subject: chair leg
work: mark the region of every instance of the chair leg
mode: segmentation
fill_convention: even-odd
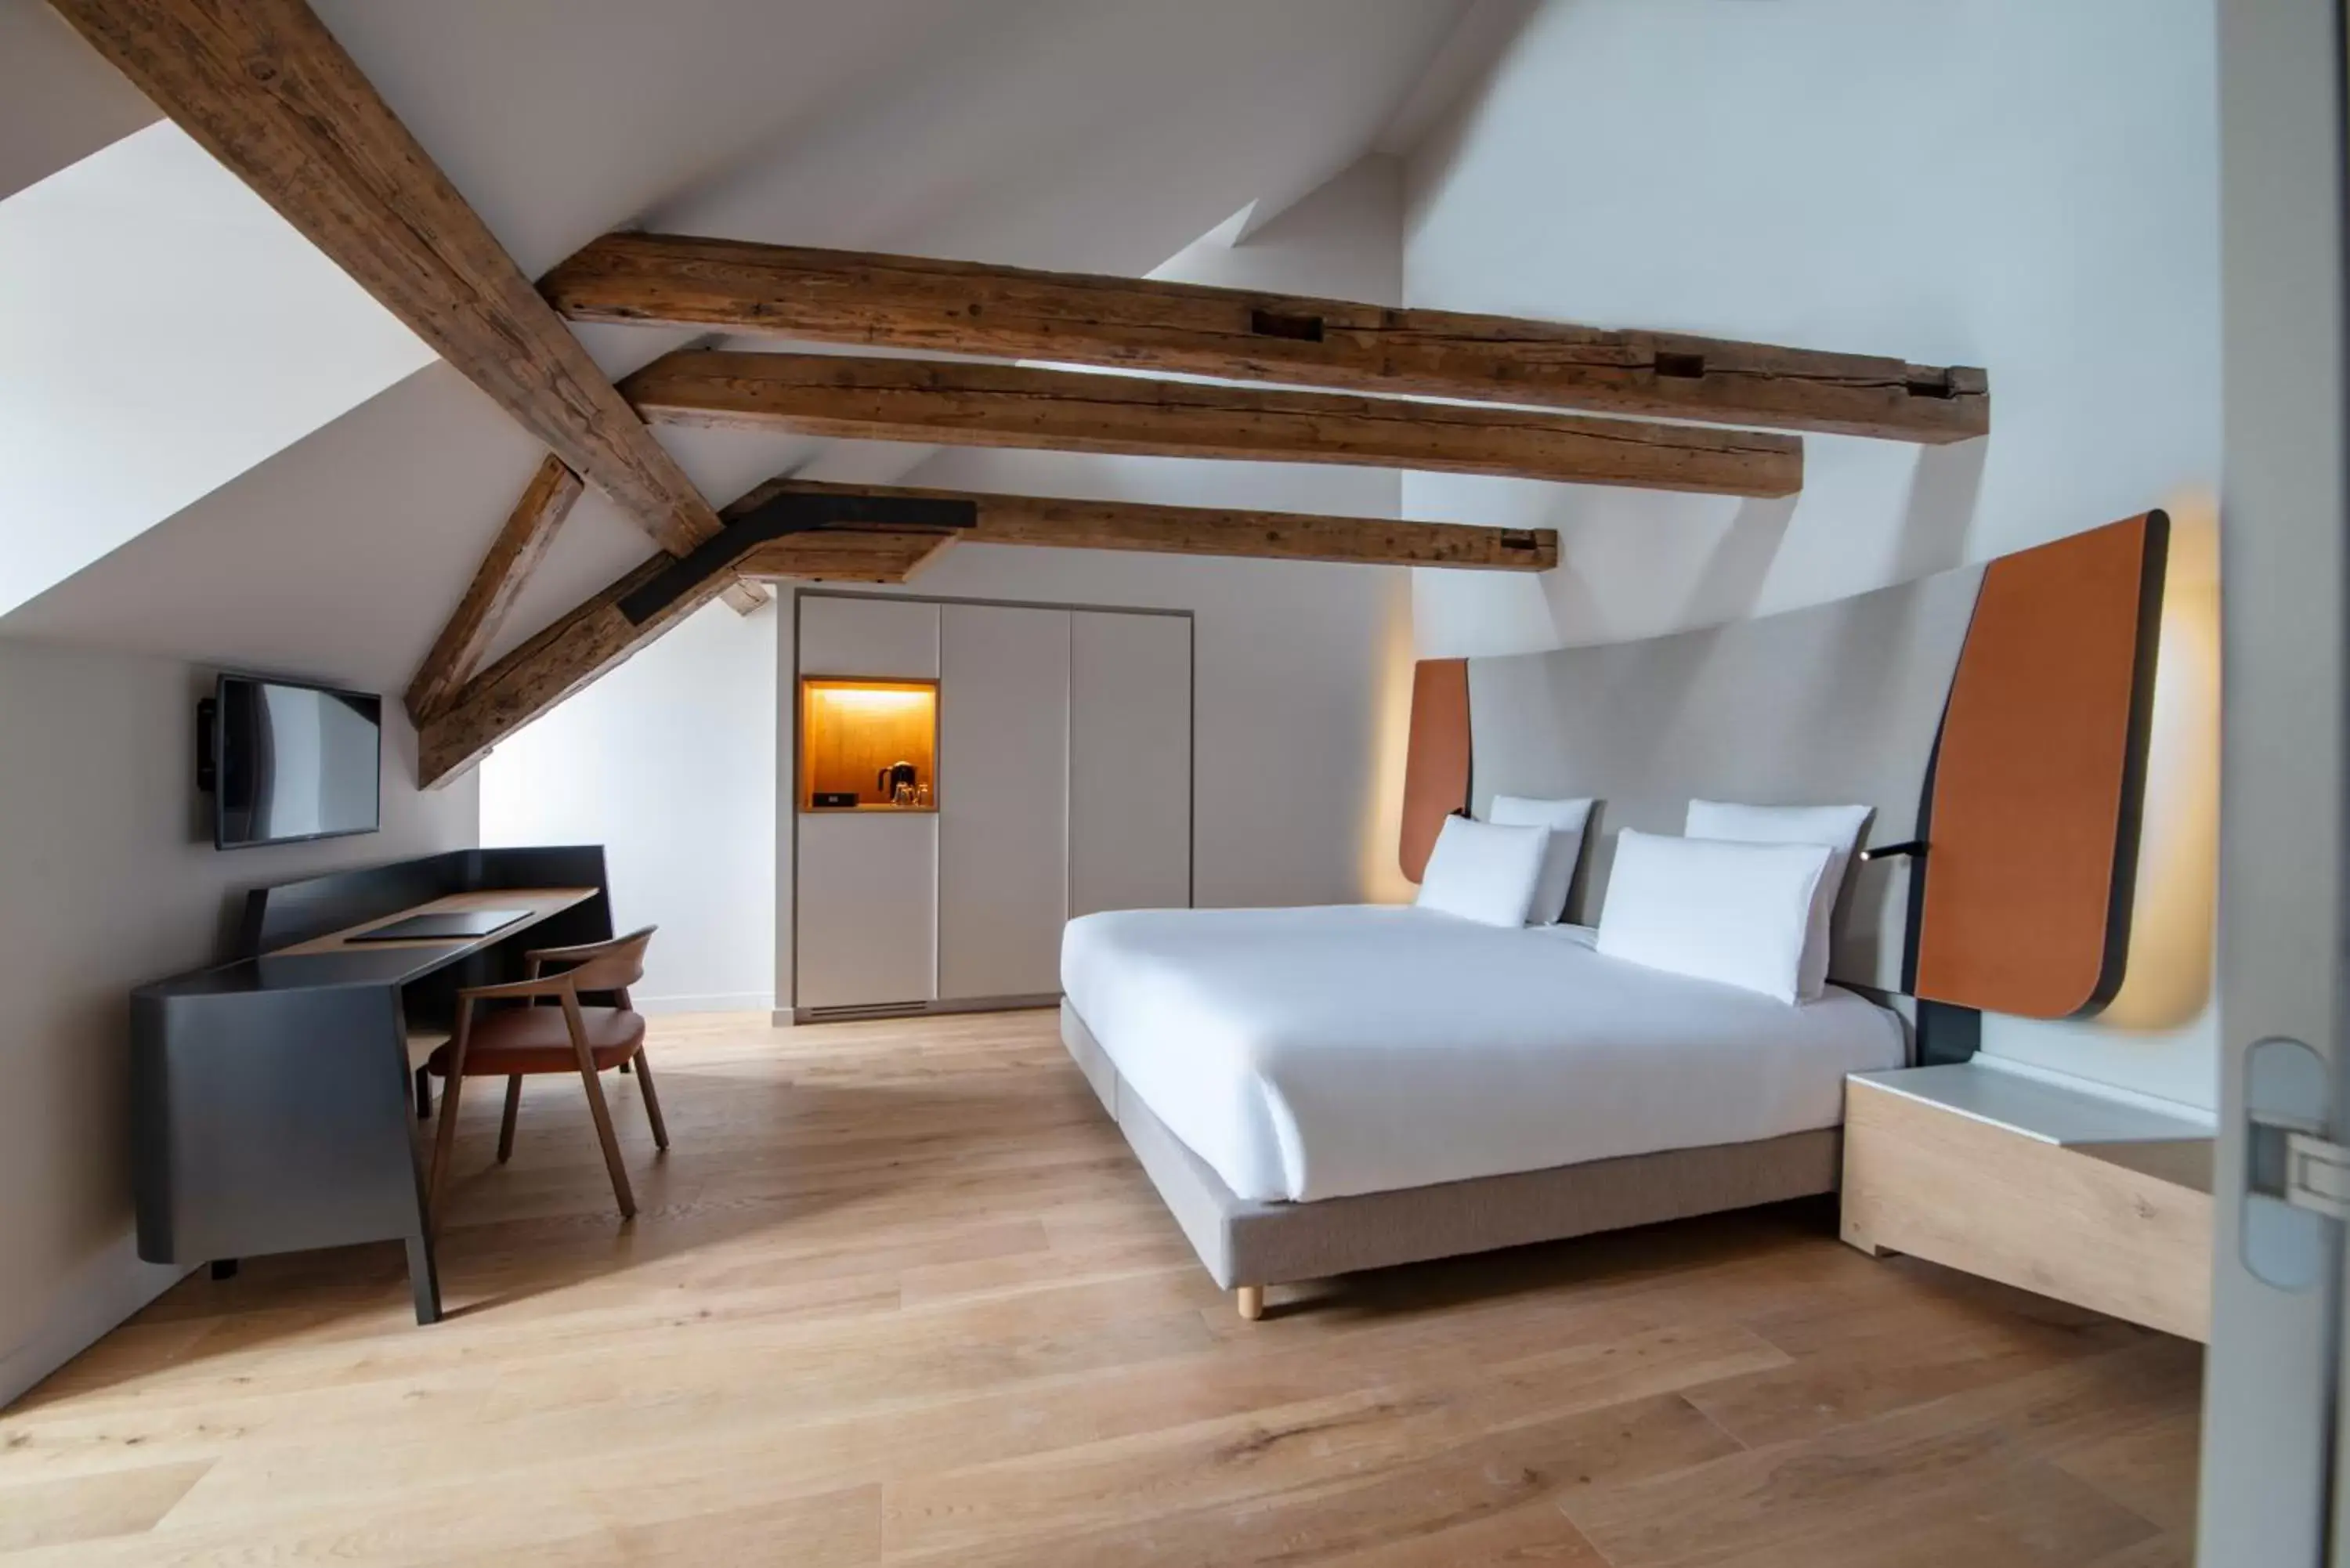
[[[621,1214],[624,1220],[635,1218],[636,1208],[631,1189],[624,1168],[607,1103],[601,1088],[599,1076],[593,1067],[582,1065],[583,1084]]]
[[[414,1101],[418,1121],[429,1121],[432,1116],[432,1105],[430,1073],[428,1068],[421,1066],[414,1070]]]
[[[443,1209],[443,1189],[452,1158],[463,1080],[462,1075],[452,1075],[446,1080],[442,1096],[433,1156],[428,1183],[427,1216],[432,1232],[437,1236]]]
[[[670,1147],[664,1120],[646,1054],[641,1044],[632,1060],[637,1071],[649,1118],[658,1148],[665,1150]]]
[[[508,1162],[512,1155],[524,1078],[519,1074],[508,1075],[496,1160],[501,1164]]]

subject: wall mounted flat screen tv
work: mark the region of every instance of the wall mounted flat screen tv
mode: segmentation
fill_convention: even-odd
[[[213,794],[215,845],[223,849],[374,832],[380,827],[381,702],[378,696],[304,684],[223,674],[199,723],[209,744],[199,772]]]

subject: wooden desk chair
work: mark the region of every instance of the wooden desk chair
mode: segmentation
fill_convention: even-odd
[[[628,988],[642,977],[642,958],[656,928],[649,927],[608,942],[527,952],[525,980],[460,990],[454,1035],[429,1057],[427,1071],[446,1080],[429,1183],[429,1218],[437,1233],[463,1084],[470,1076],[505,1076],[507,1086],[496,1159],[504,1164],[512,1153],[523,1078],[533,1074],[579,1073],[621,1214],[631,1219],[637,1211],[598,1075],[606,1069],[635,1067],[657,1146],[665,1150],[670,1143],[644,1051],[645,1020],[630,1009]],[[581,992],[616,993],[616,1007],[582,1006]],[[541,972],[553,966],[567,966],[557,974]],[[552,999],[555,1008],[536,1004]]]

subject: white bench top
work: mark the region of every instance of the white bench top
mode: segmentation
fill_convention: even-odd
[[[1854,1080],[2044,1142],[2060,1145],[2210,1139],[2213,1129],[2195,1121],[1974,1063],[1963,1063],[1849,1075]]]

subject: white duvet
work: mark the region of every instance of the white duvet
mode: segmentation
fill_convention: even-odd
[[[1263,1200],[1329,1199],[1670,1149],[1760,1139],[1840,1124],[1844,1075],[1902,1065],[1906,1044],[1898,1019],[1854,993],[1831,988],[1822,1000],[1795,1007],[1724,985],[1674,976],[1596,954],[1587,927],[1498,929],[1411,907],[1351,906],[1283,909],[1127,911],[1086,916],[1066,926],[1061,970],[1066,994],[1135,1094],[1240,1197]]]

